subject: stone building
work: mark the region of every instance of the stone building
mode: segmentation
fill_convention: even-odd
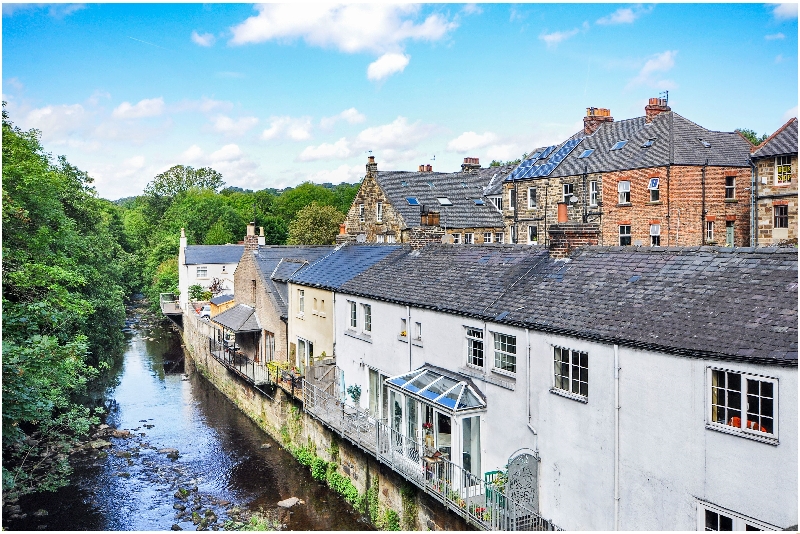
[[[753,218],[753,225],[755,232],[753,246],[798,243],[798,120],[794,117],[754,150],[751,156],[753,162],[755,177],[753,187],[755,199],[755,208]]]
[[[338,241],[359,240],[372,243],[409,243],[417,247],[429,242],[440,242],[446,233],[455,244],[504,242],[504,226],[501,213],[486,194],[489,183],[501,174],[500,168],[493,167],[481,169],[477,158],[466,158],[460,173],[435,173],[429,165],[421,165],[418,172],[378,171],[374,157],[370,155],[366,175],[350,208]]]
[[[705,245],[748,246],[750,233],[749,182],[749,142],[737,133],[710,131],[671,111],[665,100],[654,97],[646,107],[644,116],[615,122],[608,109],[588,108],[583,129],[560,144],[536,149],[505,179],[503,213],[511,242],[532,244],[546,243],[549,226],[558,222],[558,203],[565,203],[568,221],[597,223],[600,227],[600,245],[680,246]]]

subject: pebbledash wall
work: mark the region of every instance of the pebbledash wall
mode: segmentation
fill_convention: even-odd
[[[289,428],[293,446],[314,446],[317,455],[327,461],[337,463],[339,473],[349,478],[361,495],[377,480],[379,509],[383,510],[390,509],[396,511],[401,519],[400,527],[406,530],[466,530],[470,528],[461,518],[447,511],[442,505],[414,487],[390,469],[345,440],[341,439],[315,419],[303,412],[299,403],[293,400],[280,389],[276,389],[274,397],[270,399],[236,376],[211,356],[208,341],[211,328],[195,314],[184,315],[183,337],[187,362],[199,372],[263,430],[282,445],[287,445],[282,441],[281,428]],[[402,496],[403,487],[412,489],[414,497],[410,500]],[[330,454],[334,443],[338,452],[335,458]],[[414,516],[412,524],[405,520]]]

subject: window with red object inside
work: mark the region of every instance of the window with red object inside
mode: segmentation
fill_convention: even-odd
[[[714,425],[720,425],[729,430],[750,434],[772,437],[777,437],[775,422],[776,417],[777,379],[720,369],[710,369],[711,375],[710,385],[711,389],[710,422]]]

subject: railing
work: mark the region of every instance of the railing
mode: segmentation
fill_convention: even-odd
[[[476,527],[485,530],[560,530],[530,507],[507,496],[501,487],[485,481],[460,467],[424,445],[403,435],[384,423],[371,417],[369,412],[348,404],[324,392],[321,388],[306,382],[304,404],[305,410],[344,437],[372,454],[379,460],[435,498]]]
[[[182,314],[179,301],[174,294],[170,293],[161,293],[159,297],[160,303],[160,307],[163,314],[167,315],[167,314],[171,315]]]
[[[254,361],[237,350],[225,344],[209,338],[209,349],[212,356],[225,366],[255,385],[261,385],[276,381],[270,379],[269,370],[265,365]]]

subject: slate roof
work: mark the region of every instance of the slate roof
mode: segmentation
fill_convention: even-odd
[[[255,309],[247,305],[239,304],[231,308],[214,316],[211,321],[221,325],[235,332],[259,331],[261,328],[255,313]]]
[[[394,252],[402,251],[404,247],[399,245],[361,244],[348,244],[335,250],[297,273],[290,281],[297,284],[331,290],[336,290],[344,283]]]
[[[222,303],[228,302],[234,299],[234,295],[230,294],[223,294],[225,295],[220,295],[215,297],[210,300],[210,303],[217,305],[224,304]]]
[[[244,251],[244,245],[190,245],[185,248],[185,265],[204,264],[225,264],[238,263]]]
[[[401,215],[409,227],[420,226],[420,211],[422,205],[431,210],[440,212],[440,225],[449,228],[462,228],[483,227],[502,228],[504,224],[502,215],[484,195],[484,187],[489,183],[490,173],[431,173],[392,171],[378,171],[377,181],[390,203]],[[443,206],[438,202],[437,197],[446,197],[452,202],[452,206]],[[420,205],[416,206],[409,205],[406,197],[416,197]],[[475,199],[483,200],[483,205],[476,205]]]
[[[650,124],[644,116],[630,119],[604,123],[590,136],[585,136],[582,130],[557,145],[554,153],[568,141],[579,138],[583,139],[550,174],[541,178],[574,176],[586,173],[607,172],[664,166],[669,164],[703,166],[708,159],[708,166],[749,167],[750,143],[736,132],[721,132],[708,130],[674,112],[665,112],[656,116]],[[623,149],[611,150],[617,141],[628,140]],[[586,149],[595,149],[592,154],[584,159],[579,157]],[[645,148],[641,146],[650,139],[655,139],[651,146]],[[529,153],[535,153],[545,147],[539,147]],[[672,154],[670,154],[670,139],[672,139]],[[704,146],[703,141],[710,143],[710,147]]]
[[[282,318],[286,318],[288,311],[288,288],[286,279],[300,269],[328,254],[333,250],[334,246],[259,246],[257,251],[253,251],[257,269],[270,299]]]
[[[772,157],[780,155],[798,154],[798,118],[793,118],[785,124],[766,140],[753,152],[751,157],[754,159],[765,157]]]
[[[342,292],[461,315],[580,338],[695,357],[753,361],[797,366],[798,306],[797,253],[796,249],[699,247],[681,248],[586,247],[576,250],[567,261],[552,259],[545,247],[504,245],[433,245],[384,260],[342,285]]]

